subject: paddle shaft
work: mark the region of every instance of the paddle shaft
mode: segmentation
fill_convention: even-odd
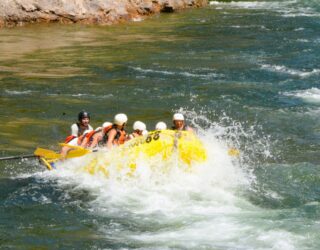
[[[29,155],[14,156],[2,157],[1,156],[0,160],[10,160],[21,159],[28,158],[32,158],[39,157],[33,154],[31,154]]]

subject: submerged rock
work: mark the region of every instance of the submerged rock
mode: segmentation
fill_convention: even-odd
[[[96,24],[113,24],[128,21],[141,20],[143,16],[147,16],[155,13],[164,12],[173,12],[180,9],[205,6],[208,0],[8,0],[0,0],[0,27],[22,25],[26,23],[45,22],[73,23]]]

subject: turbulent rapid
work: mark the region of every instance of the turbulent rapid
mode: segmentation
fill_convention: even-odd
[[[209,157],[206,162],[192,165],[192,169],[187,171],[178,161],[168,161],[163,164],[159,163],[157,159],[150,160],[146,158],[139,159],[134,175],[128,175],[128,171],[119,171],[117,163],[122,159],[114,159],[114,164],[109,165],[110,173],[107,178],[101,171],[92,175],[85,171],[81,171],[81,165],[85,165],[86,159],[75,159],[57,166],[57,170],[42,173],[37,177],[57,181],[60,187],[64,189],[66,193],[71,192],[76,189],[80,192],[87,191],[94,197],[86,206],[89,212],[109,219],[105,222],[98,226],[101,234],[114,238],[114,244],[125,242],[130,246],[148,247],[155,244],[159,249],[168,248],[192,248],[196,247],[224,244],[229,245],[229,241],[235,237],[233,231],[237,231],[242,221],[239,217],[244,209],[250,209],[254,213],[257,208],[243,198],[243,192],[250,188],[251,177],[250,172],[242,169],[240,164],[241,160],[229,155],[227,142],[217,140],[217,133],[224,129],[216,126],[203,132],[201,139],[204,143]],[[221,238],[220,233],[208,235],[204,232],[211,231],[217,227],[226,232],[225,237]],[[237,236],[235,240],[239,241],[237,245],[244,239]]]
[[[130,131],[135,120],[144,121],[151,132],[158,121],[164,121],[170,127],[173,112],[182,112],[189,126],[193,127],[206,152],[206,160],[192,163],[181,162],[175,151],[168,159],[139,156],[135,157],[134,170],[127,167],[128,155],[110,157],[102,152],[68,160],[58,164],[56,169],[48,171],[36,160],[0,161],[0,248],[159,249],[319,249],[320,183],[320,68],[319,31],[320,6],[318,1],[308,0],[273,1],[212,1],[207,8],[191,10],[175,14],[155,16],[145,21],[107,27],[72,25],[34,25],[1,30],[0,63],[0,106],[2,121],[0,152],[2,156],[31,153],[38,146],[58,151],[58,143],[66,137],[77,113],[84,108],[92,114],[92,127],[98,127],[118,113],[126,113],[129,119],[127,129]],[[107,171],[94,171],[88,167],[95,159],[102,162],[108,160]],[[230,149],[238,150],[240,155],[230,155]]]

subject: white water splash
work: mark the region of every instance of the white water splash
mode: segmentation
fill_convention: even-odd
[[[210,5],[223,7],[228,8],[234,8],[253,9],[277,9],[284,6],[289,4],[296,3],[296,1],[285,1],[285,3],[283,3],[275,1],[234,1],[226,2],[214,1],[210,1]]]
[[[49,96],[61,96],[77,98],[81,98],[96,99],[109,99],[114,97],[114,95],[113,94],[101,95],[96,94],[78,93],[71,94],[61,93],[45,93]]]
[[[309,89],[303,90],[302,90],[287,92],[282,93],[287,96],[290,96],[299,98],[305,101],[306,102],[311,103],[320,104],[320,89],[314,87]]]
[[[191,125],[198,129],[199,135],[208,152],[208,159],[205,163],[194,165],[192,171],[185,171],[174,160],[166,163],[157,160],[139,159],[136,173],[132,176],[128,176],[126,172],[117,170],[116,164],[110,166],[110,178],[98,173],[92,175],[80,170],[81,166],[85,165],[91,160],[89,156],[71,160],[59,165],[57,170],[39,173],[39,177],[46,180],[54,180],[57,184],[66,194],[66,200],[70,200],[68,193],[81,193],[83,189],[90,193],[91,199],[88,204],[87,212],[93,215],[102,218],[98,226],[99,232],[115,244],[129,244],[126,248],[137,247],[151,249],[196,249],[200,248],[209,249],[221,248],[268,249],[294,249],[298,241],[296,235],[285,230],[278,230],[276,221],[270,227],[261,216],[265,211],[252,205],[240,194],[245,190],[250,188],[252,176],[241,163],[241,159],[228,155],[228,149],[232,143],[240,142],[239,136],[254,139],[256,144],[250,143],[252,147],[261,147],[253,132],[254,128],[247,129],[239,123],[226,116],[221,117],[219,121],[213,123],[203,113],[195,116],[193,112],[180,109],[185,114]],[[169,171],[161,171],[162,167],[167,167]],[[161,166],[157,171],[156,166]],[[269,144],[265,141],[261,144]],[[122,160],[116,159],[117,163]]]
[[[214,6],[218,9],[237,9],[260,10],[267,10],[272,11],[279,14],[284,17],[296,17],[300,16],[311,17],[316,17],[320,16],[319,12],[317,10],[310,7],[306,7],[297,0],[291,1],[234,1],[226,2],[214,1],[210,1],[210,6]]]
[[[28,95],[34,92],[35,91],[27,90],[23,91],[11,90],[5,90],[5,94],[6,93],[10,95]]]
[[[146,69],[139,67],[129,67],[139,72],[147,74],[153,74],[172,75],[179,76],[196,78],[207,79],[215,78],[223,76],[222,74],[218,74],[213,72],[205,73],[195,73],[189,72],[183,71],[185,72],[177,71],[159,70],[150,69]]]
[[[263,64],[265,65],[261,65],[261,69],[267,70],[268,71],[275,72],[283,74],[289,74],[287,75],[297,76],[303,78],[309,77],[311,76],[320,74],[320,69],[313,69],[310,71],[304,71],[295,69],[291,69],[283,65],[275,65]]]

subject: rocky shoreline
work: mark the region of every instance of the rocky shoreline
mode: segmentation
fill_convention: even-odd
[[[21,26],[28,23],[48,23],[52,22],[69,24],[70,23],[94,24],[107,25],[131,21],[140,20],[147,16],[162,12],[173,12],[186,8],[201,7],[207,5],[208,0],[0,0],[0,27],[6,27]]]

